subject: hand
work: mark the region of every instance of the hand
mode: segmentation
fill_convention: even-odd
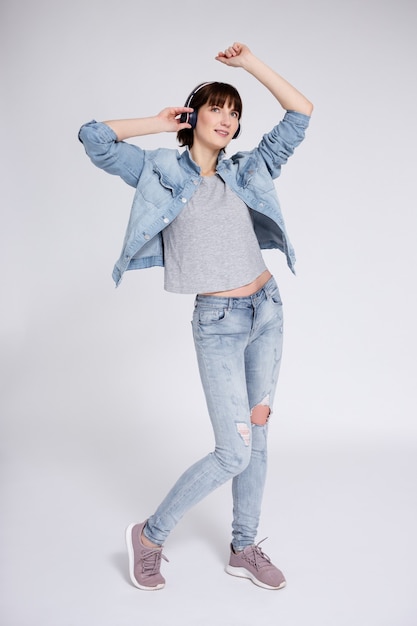
[[[229,66],[238,67],[244,67],[246,60],[251,56],[253,56],[249,48],[244,44],[236,42],[231,46],[226,48],[224,52],[220,51],[215,58],[217,60]]]
[[[246,45],[238,42],[235,42],[223,52],[219,52],[215,59],[229,66],[240,67],[252,75],[273,94],[283,108],[288,111],[292,110],[310,116],[313,109],[312,103],[287,81],[260,59],[254,55]]]
[[[180,117],[182,113],[192,112],[194,108],[187,107],[181,106],[183,107],[168,107],[164,109],[156,116],[163,125],[163,130],[167,132],[177,132],[183,129],[191,128],[191,125],[189,123],[180,121]]]

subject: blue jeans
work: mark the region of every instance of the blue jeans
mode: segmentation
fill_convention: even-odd
[[[228,480],[232,478],[233,510],[233,546],[237,551],[254,544],[258,526],[267,465],[267,437],[268,423],[256,425],[251,422],[251,412],[257,404],[272,407],[281,361],[283,330],[282,304],[275,280],[271,278],[260,290],[251,296],[234,298],[200,295],[196,296],[192,327],[199,368],[215,439],[215,450],[195,463],[181,476],[147,523],[144,530],[146,537],[160,546],[186,511]]]

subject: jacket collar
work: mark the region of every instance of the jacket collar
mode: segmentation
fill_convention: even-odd
[[[190,173],[196,173],[200,176],[201,168],[193,160],[190,151],[187,146],[186,149],[180,154],[179,158],[181,165],[190,171]],[[225,151],[221,150],[218,157],[218,165],[225,157]]]

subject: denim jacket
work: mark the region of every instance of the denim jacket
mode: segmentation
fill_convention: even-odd
[[[164,265],[162,230],[174,220],[196,191],[202,179],[199,166],[192,160],[189,150],[180,151],[173,149],[144,150],[137,146],[126,142],[117,142],[115,132],[108,125],[94,120],[82,126],[79,132],[79,138],[92,162],[110,174],[118,175],[127,183],[136,188],[121,255],[114,267],[113,276],[115,283],[120,284],[124,271]],[[309,116],[288,110],[280,123],[264,136],[256,148],[249,151],[239,152],[228,158],[221,152],[217,165],[217,173],[232,190],[244,201],[251,211],[255,232],[261,249],[279,248],[286,256],[288,265],[294,274],[295,254],[287,235],[273,179],[279,176],[281,167],[304,137],[309,121]]]

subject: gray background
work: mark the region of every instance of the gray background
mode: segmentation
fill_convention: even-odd
[[[416,7],[412,0],[257,2],[228,3],[101,1],[3,1],[0,10],[2,220],[0,254],[2,274],[1,335],[1,623],[7,626],[247,625],[262,622],[293,626],[416,626],[416,521],[415,272],[416,268],[415,111]],[[236,40],[243,42],[314,101],[315,108],[309,134],[276,182],[289,232],[297,253],[297,278],[292,277],[281,254],[265,252],[269,267],[278,280],[285,305],[286,329],[284,360],[270,436],[270,467],[259,539],[269,535],[264,547],[286,574],[289,586],[276,594],[223,574],[230,537],[230,485],[224,486],[188,514],[167,541],[166,590],[156,594],[142,593],[128,584],[123,532],[129,522],[146,518],[181,471],[213,446],[196,367],[189,324],[193,298],[164,292],[161,268],[129,273],[116,291],[110,275],[120,249],[134,190],[91,165],[76,137],[80,125],[88,120],[152,115],[168,105],[181,105],[197,82],[220,79],[235,84],[244,99],[243,132],[233,147],[249,150],[282,114],[271,95],[248,74],[215,62],[214,55]],[[175,146],[174,135],[143,137],[143,147]]]

